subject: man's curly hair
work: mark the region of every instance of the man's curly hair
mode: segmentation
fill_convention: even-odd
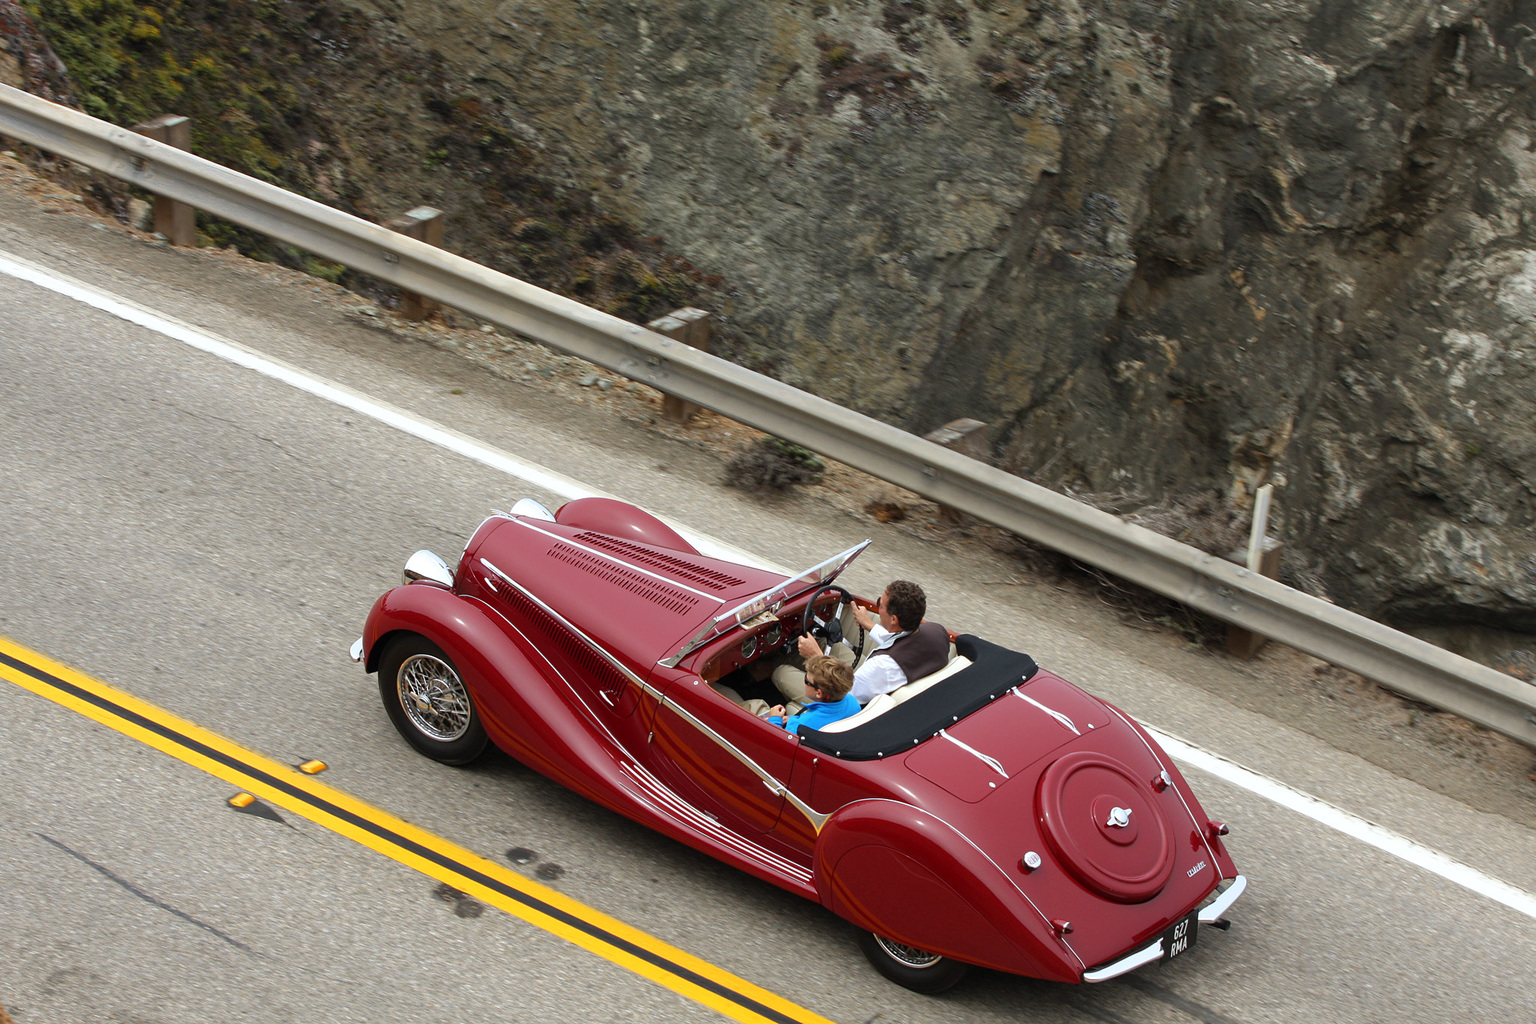
[[[910,632],[916,630],[921,623],[926,611],[926,597],[922,588],[916,583],[903,580],[895,580],[888,585],[885,591],[887,611],[896,617],[901,630]]]

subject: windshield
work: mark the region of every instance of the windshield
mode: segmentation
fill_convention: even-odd
[[[666,667],[674,667],[686,655],[709,641],[771,609],[776,609],[793,598],[833,581],[872,541],[868,540],[790,577],[786,581],[755,596],[710,621],[674,655],[662,660],[660,664]]]

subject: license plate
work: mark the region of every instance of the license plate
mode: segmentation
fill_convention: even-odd
[[[1168,961],[1185,953],[1195,945],[1198,933],[1198,911],[1187,916],[1166,930],[1163,935],[1164,952],[1163,959]]]

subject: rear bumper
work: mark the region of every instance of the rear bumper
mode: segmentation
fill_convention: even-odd
[[[1165,953],[1163,940],[1160,936],[1156,941],[1115,961],[1082,974],[1082,981],[1088,983],[1100,982],[1114,978],[1161,959]],[[1245,889],[1247,884],[1245,876],[1237,875],[1229,886],[1207,906],[1199,911],[1197,919],[1200,923],[1212,924],[1220,920]]]
[[[360,662],[363,656],[364,642],[362,637],[359,637],[351,646],[349,650],[349,657],[355,662]]]

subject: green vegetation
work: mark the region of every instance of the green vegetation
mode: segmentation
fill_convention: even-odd
[[[348,8],[307,0],[21,0],[68,69],[86,112],[127,127],[168,112],[190,117],[193,153],[376,222],[423,202],[444,208],[453,251],[623,318],[642,323],[682,306],[701,303],[700,293],[721,283],[601,209],[590,194],[564,182],[542,149],[525,141],[498,97],[473,95],[449,86],[451,75],[438,57],[374,36],[368,20]],[[199,214],[199,230],[213,243],[292,267],[390,301],[393,288],[242,228]],[[344,86],[363,91],[376,101],[364,109],[348,103]]]
[[[295,97],[271,74],[272,58],[285,51],[292,28],[272,3],[190,3],[174,0],[139,5],[128,0],[22,0],[71,74],[86,112],[117,124],[132,125],[171,111],[192,118],[193,151],[266,181],[279,181],[287,139],[279,128]],[[243,42],[232,49],[233,38]]]

